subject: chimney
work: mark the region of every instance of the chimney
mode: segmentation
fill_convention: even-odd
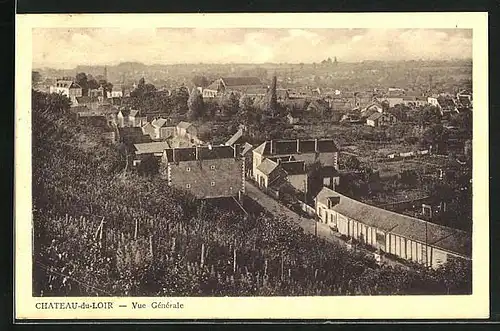
[[[176,161],[176,150],[175,146],[172,150],[173,160],[174,164]]]
[[[198,145],[195,145],[195,159],[198,160],[199,158],[199,154]]]
[[[237,158],[238,156],[239,145],[238,144],[234,144],[233,149],[234,158]]]
[[[296,150],[297,153],[300,153],[300,139],[297,139],[296,146],[297,147]]]
[[[269,144],[270,142],[270,153],[272,156],[273,152],[273,140],[270,140]]]
[[[315,142],[315,152],[319,152],[318,147],[318,140],[316,137]]]

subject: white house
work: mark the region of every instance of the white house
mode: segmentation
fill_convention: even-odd
[[[50,93],[56,93],[61,94],[66,96],[74,103],[76,102],[76,98],[82,96],[82,87],[75,82],[71,80],[57,80],[56,83],[49,88]]]
[[[406,260],[420,263],[433,268],[437,268],[451,259],[471,259],[471,235],[463,231],[438,225],[412,217],[396,213],[356,201],[328,188],[324,187],[315,198],[315,210],[321,223],[328,224],[331,229],[347,238],[351,238],[359,242]]]

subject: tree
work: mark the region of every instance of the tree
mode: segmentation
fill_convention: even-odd
[[[173,110],[172,110],[174,114],[184,114],[186,113],[188,109],[187,102],[189,98],[189,93],[188,89],[184,86],[174,89],[172,92],[171,98],[173,103]]]
[[[82,72],[81,72],[76,75],[75,81],[82,89],[82,94],[83,96],[87,96],[89,87],[88,86],[88,79],[86,73]]]
[[[430,105],[426,106],[425,106],[421,109],[419,121],[421,125],[425,126],[429,124],[436,124],[441,122],[441,114],[438,108],[434,106]]]
[[[270,90],[268,91],[269,95],[269,101],[267,106],[267,110],[271,117],[273,117],[277,115],[278,111],[277,96],[276,92],[277,84],[277,79],[276,75],[274,76],[273,77],[272,84]]]
[[[37,71],[32,71],[32,87],[35,87],[40,82],[42,78],[41,74]]]
[[[441,124],[436,124],[426,130],[423,135],[422,140],[424,144],[430,145],[435,148],[435,152],[441,152],[448,138],[448,134],[444,128]]]
[[[195,86],[196,87],[202,87],[204,88],[208,86],[210,82],[209,81],[206,76],[197,75],[193,77],[192,82]]]
[[[236,115],[239,111],[239,95],[235,92],[230,92],[228,93],[224,93],[220,98],[220,105],[222,112],[224,116],[231,116]]]
[[[100,86],[98,82],[93,76],[89,75],[87,77],[88,87],[89,91],[91,89],[98,89]]]
[[[245,94],[243,94],[240,99],[239,102],[239,107],[241,111],[247,111],[253,108],[253,102],[252,98]]]
[[[98,83],[100,84],[98,85],[104,89],[104,94],[106,95],[107,92],[111,92],[113,87],[113,84],[104,79],[100,79]]]
[[[359,170],[361,164],[357,157],[356,157],[352,155],[348,155],[344,158],[340,158],[346,160],[343,162],[346,169],[353,170]]]
[[[204,106],[203,98],[201,94],[197,88],[195,87],[192,91],[188,99],[187,103],[188,107],[188,111],[187,115],[190,120],[194,120],[203,116],[204,114],[205,107]]]

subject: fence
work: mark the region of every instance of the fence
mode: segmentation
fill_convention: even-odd
[[[394,153],[387,155],[388,160],[389,159],[392,159],[409,158],[422,155],[426,155],[430,154],[430,151],[428,150],[422,150],[418,151],[414,151],[398,153]]]
[[[401,201],[389,203],[383,205],[377,206],[380,208],[393,211],[402,211],[410,209],[419,208],[420,208],[423,203],[425,204],[430,203],[432,199],[430,196],[427,196],[422,198],[410,200]]]

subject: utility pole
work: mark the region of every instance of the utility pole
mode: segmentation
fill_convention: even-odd
[[[428,267],[428,243],[427,226],[427,222],[425,222],[425,248],[426,246],[425,253],[425,266]]]

